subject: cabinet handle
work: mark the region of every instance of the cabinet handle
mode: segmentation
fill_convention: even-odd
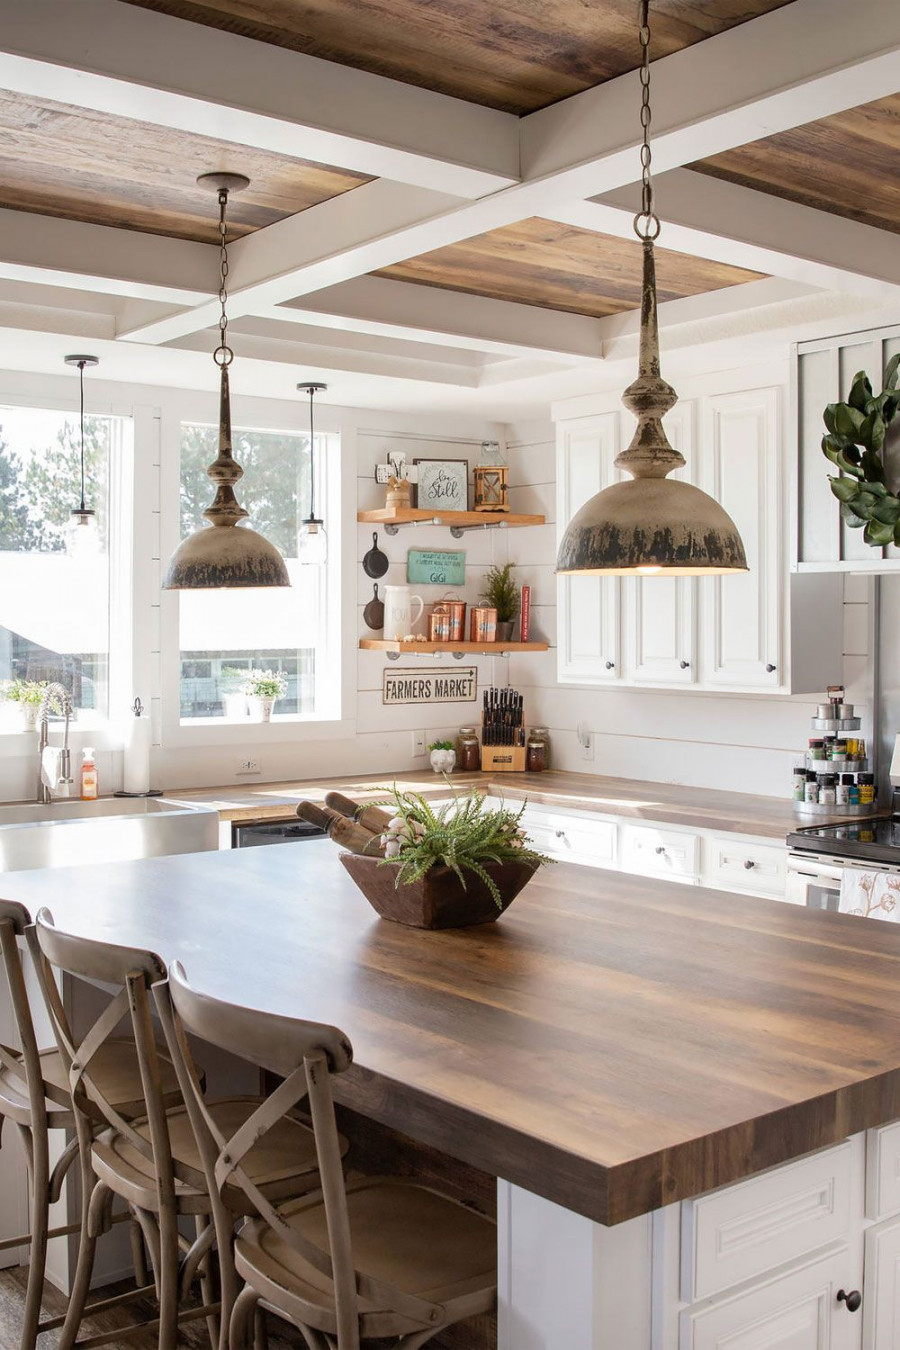
[[[684,660],[680,660],[680,668],[683,670],[689,668],[691,662]]]
[[[776,665],[772,664],[773,663],[768,663],[765,668],[767,673],[774,673],[776,670]]]
[[[756,866],[755,861],[748,859],[745,860],[743,865],[745,869],[749,870],[754,868]]]
[[[655,853],[658,855],[663,855],[666,851],[665,846],[660,845],[655,848]]]
[[[842,1289],[837,1292],[836,1298],[838,1302],[845,1302],[848,1312],[854,1312],[858,1311],[862,1303],[862,1295],[858,1290],[854,1290],[848,1293]]]
[[[562,829],[557,829],[555,832],[555,836],[558,838],[565,838],[565,831]]]
[[[605,667],[607,670],[611,670],[615,668],[615,662],[609,660],[605,662]]]

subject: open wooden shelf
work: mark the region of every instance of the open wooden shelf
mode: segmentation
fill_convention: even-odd
[[[469,528],[488,525],[516,527],[543,525],[546,517],[536,514],[517,514],[506,512],[468,511],[440,511],[411,508],[381,508],[357,512],[357,522],[388,525],[430,524],[436,522],[451,528]]]
[[[444,642],[375,639],[371,638],[360,638],[359,643],[360,650],[369,650],[380,651],[398,655],[431,655],[445,653],[461,655],[466,654],[496,655],[507,652],[541,652],[549,650],[546,642],[521,642],[513,641],[475,642],[466,641]]]

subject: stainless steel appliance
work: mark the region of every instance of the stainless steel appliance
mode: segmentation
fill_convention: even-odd
[[[850,821],[840,824],[802,827],[787,837],[789,852],[786,897],[791,902],[822,909],[838,910],[842,875],[847,868],[900,873],[900,738],[898,738],[891,770],[892,796],[891,815]]]
[[[232,827],[232,848],[242,848],[307,840],[326,837],[325,831],[310,823],[299,819],[293,819],[286,821],[273,821],[249,823],[233,822]]]

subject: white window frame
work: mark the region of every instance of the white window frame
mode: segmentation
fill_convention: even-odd
[[[326,524],[328,542],[329,593],[326,608],[325,668],[316,667],[316,704],[324,713],[277,718],[272,723],[228,722],[218,717],[181,721],[180,669],[181,665],[178,593],[159,590],[167,561],[180,542],[181,426],[191,422],[215,424],[218,418],[218,394],[175,390],[163,403],[160,427],[160,557],[155,561],[159,602],[159,739],[163,749],[257,746],[351,738],[356,735],[356,625],[341,620],[357,610],[354,590],[356,441],[354,426],[337,411],[316,405],[316,434],[329,436],[323,467],[328,505]],[[232,419],[235,426],[305,435],[308,430],[308,406],[299,399],[295,402],[232,395]]]

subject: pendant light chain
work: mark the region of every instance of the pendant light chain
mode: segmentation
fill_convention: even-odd
[[[84,361],[79,361],[80,381],[80,505],[79,509],[82,514],[85,510],[85,425],[84,402],[84,371],[85,365]]]
[[[310,497],[309,518],[312,520],[316,519],[315,510],[315,457],[314,434],[314,417],[313,408],[315,389],[309,388],[309,431],[310,453]]]
[[[641,240],[655,240],[660,232],[660,221],[654,210],[654,191],[651,173],[652,154],[650,140],[651,115],[650,92],[650,51],[649,0],[639,0],[639,13],[640,25],[639,36],[642,53],[642,61],[640,69],[642,142],[640,155],[642,172],[641,177],[642,191],[640,212],[635,216],[633,224],[635,232]]]
[[[226,214],[228,198],[228,188],[221,187],[218,192],[219,212],[218,226],[220,242],[220,286],[218,294],[221,310],[218,324],[220,335],[220,344],[214,353],[214,359],[219,366],[230,365],[235,355],[227,342],[227,331],[228,321],[226,308],[228,295],[227,290],[227,280],[229,273]]]

